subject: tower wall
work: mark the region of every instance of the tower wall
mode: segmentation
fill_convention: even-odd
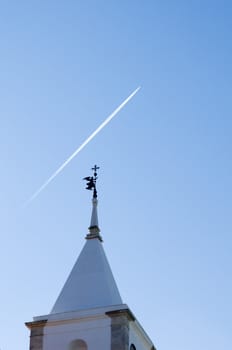
[[[27,327],[31,329],[30,346],[30,350],[155,350],[151,341],[126,305],[120,305],[117,309],[113,308],[93,309],[83,311],[52,315],[48,315],[46,320],[39,317],[33,322],[26,323]]]
[[[129,349],[132,350],[155,350],[155,348],[153,344],[146,334],[142,328],[138,323],[136,320],[130,322],[129,333],[129,341],[131,348],[127,348]]]
[[[111,336],[110,319],[106,316],[99,318],[99,317],[83,319],[73,319],[58,321],[47,321],[43,328],[39,325],[37,328],[36,321],[26,325],[31,328],[30,350],[86,350],[94,350],[98,349],[105,350],[110,350]],[[87,348],[82,347],[81,345],[75,347],[75,343],[86,343]]]

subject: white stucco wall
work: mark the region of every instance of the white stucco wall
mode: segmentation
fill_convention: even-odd
[[[136,350],[151,350],[151,349],[153,345],[151,341],[147,335],[137,321],[135,320],[136,321],[131,321],[129,327],[129,349],[131,344],[135,344],[134,345],[136,348]]]
[[[49,321],[44,329],[44,333],[43,350],[69,350],[69,345],[73,340],[80,339],[84,340],[88,346],[88,350],[94,350],[98,349],[105,350],[110,350],[110,346],[111,340],[110,335],[111,331],[110,326],[110,319],[104,315],[102,318],[89,319],[81,320],[70,320],[62,323]]]

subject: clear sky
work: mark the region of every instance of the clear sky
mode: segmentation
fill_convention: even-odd
[[[3,1],[0,8],[0,107],[1,125],[0,132],[1,158],[0,189],[1,231],[0,350],[29,349],[29,332],[23,324],[33,317],[49,313],[84,243],[91,212],[91,194],[84,189],[83,177],[91,174],[90,169],[96,162],[101,168],[99,175],[99,219],[106,252],[124,302],[128,304],[159,350],[230,349],[232,341],[232,293],[231,270],[232,263],[231,176],[232,120],[231,116],[232,46],[231,35],[232,1],[197,0],[193,1],[146,1],[128,0],[106,1],[51,0],[29,1]],[[23,209],[23,204],[34,192],[110,113],[140,84],[141,90],[120,113],[28,207]]]

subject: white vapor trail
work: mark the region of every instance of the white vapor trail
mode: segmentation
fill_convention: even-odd
[[[97,129],[80,145],[64,163],[48,178],[45,182],[29,199],[26,203],[26,205],[28,204],[36,198],[48,185],[69,163],[74,157],[76,157],[79,152],[97,135],[117,114],[133,97],[139,90],[141,88],[139,87],[133,92],[113,111]]]

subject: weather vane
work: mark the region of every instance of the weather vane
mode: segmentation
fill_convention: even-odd
[[[92,191],[93,189],[93,198],[97,198],[96,181],[98,177],[97,176],[97,170],[100,169],[96,164],[92,169],[94,172],[93,176],[89,176],[84,178],[83,180],[87,181],[86,185],[86,189]]]

